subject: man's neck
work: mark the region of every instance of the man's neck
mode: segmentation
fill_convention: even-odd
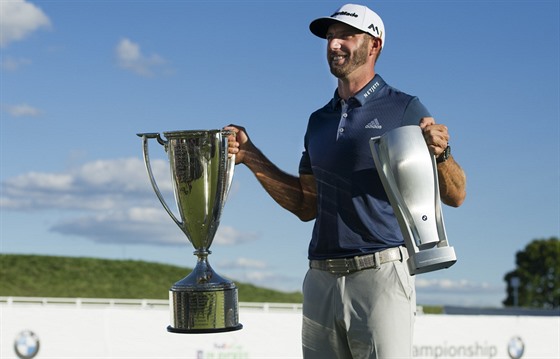
[[[367,85],[375,76],[375,72],[373,70],[365,73],[357,74],[353,73],[349,76],[345,78],[338,78],[338,94],[342,99],[347,100],[355,95]]]

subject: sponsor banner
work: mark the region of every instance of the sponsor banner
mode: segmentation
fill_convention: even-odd
[[[244,327],[239,331],[216,334],[175,334],[167,332],[169,313],[168,305],[119,305],[99,304],[93,305],[47,304],[39,302],[30,304],[0,303],[0,358],[6,359],[59,358],[156,358],[231,359],[301,358],[301,307],[265,305],[249,307],[240,306],[240,321]],[[413,349],[414,357],[419,359],[492,358],[516,359],[535,358],[560,358],[560,317],[468,315],[419,315],[416,320],[415,336]]]

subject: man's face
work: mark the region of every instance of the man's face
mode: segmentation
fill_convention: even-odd
[[[369,45],[370,41],[368,35],[348,25],[340,23],[335,23],[329,27],[326,38],[328,42],[327,51],[327,58],[331,73],[338,78],[346,78],[358,68],[367,64],[369,52]]]

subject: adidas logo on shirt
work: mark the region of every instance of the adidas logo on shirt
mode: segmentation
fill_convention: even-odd
[[[377,118],[375,118],[375,119],[368,123],[365,127],[365,128],[370,129],[382,129],[382,127]]]

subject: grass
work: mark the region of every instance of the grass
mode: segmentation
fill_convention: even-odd
[[[173,284],[190,273],[191,269],[175,266],[141,261],[100,259],[29,255],[12,255],[0,254],[0,296],[79,298],[168,299],[168,291]],[[240,302],[301,303],[303,299],[302,293],[298,292],[289,293],[267,289],[248,284],[236,282]],[[444,309],[440,306],[423,306],[423,313],[428,314],[441,314]]]
[[[168,299],[168,292],[171,285],[189,274],[191,269],[175,266],[141,261],[125,260],[108,260],[104,259],[27,255],[11,255],[1,254],[0,259],[0,296],[59,297],[148,299]],[[302,294],[298,292],[288,293],[257,287],[253,285],[235,282],[238,288],[239,301],[248,302],[302,303]]]

